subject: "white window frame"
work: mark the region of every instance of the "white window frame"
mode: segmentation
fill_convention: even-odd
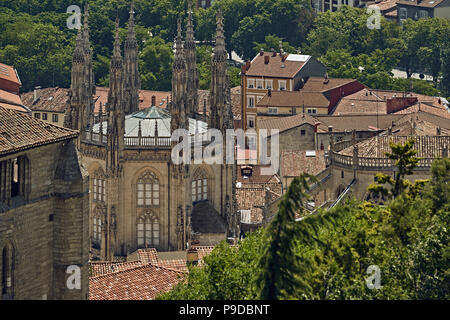
[[[264,89],[264,80],[262,79],[256,79],[256,84],[255,88],[258,89]]]
[[[273,80],[265,80],[265,89],[273,89]]]
[[[308,108],[307,110],[307,114],[316,115],[317,113],[317,109],[315,108]]]
[[[248,223],[248,225],[251,221],[251,210],[241,210],[241,222],[246,223]]]
[[[247,127],[251,128],[255,128],[255,116],[253,115],[249,115],[247,118]],[[253,123],[253,126],[250,126],[250,121],[254,122]]]
[[[404,20],[408,18],[408,15],[407,8],[399,8],[398,15],[399,13],[399,18],[400,20]]]
[[[256,88],[255,87],[255,79],[248,79],[247,82],[247,88],[252,89]]]
[[[279,90],[282,91],[286,91],[287,89],[286,84],[286,80],[279,80],[278,82],[279,86]],[[284,87],[285,88],[282,88],[282,84]]]
[[[247,96],[247,108],[254,108],[256,107],[255,96]],[[253,104],[250,103],[250,101],[253,101]]]

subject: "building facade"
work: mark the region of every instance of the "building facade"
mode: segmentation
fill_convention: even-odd
[[[88,73],[79,71],[84,70],[86,58],[80,56],[80,48],[85,39],[79,34],[72,73],[72,95],[66,111],[66,125],[72,128],[82,127],[82,135],[79,140],[79,144],[84,163],[90,175],[90,235],[95,259],[112,260],[117,256],[126,256],[140,248],[153,247],[160,251],[184,250],[192,243],[213,245],[229,237],[237,237],[239,233],[239,217],[236,213],[234,194],[234,164],[175,164],[172,159],[172,150],[179,143],[170,140],[175,129],[188,129],[191,141],[204,136],[208,127],[224,131],[233,127],[229,82],[226,73],[227,68],[222,15],[218,13],[216,43],[211,62],[212,77],[211,90],[209,97],[210,115],[208,119],[198,114],[197,105],[198,82],[195,61],[195,45],[191,10],[189,9],[186,38],[182,38],[181,20],[179,21],[175,47],[171,99],[166,109],[155,106],[136,111],[125,112],[130,100],[139,89],[137,81],[130,81],[126,70],[137,70],[136,66],[126,65],[138,63],[137,56],[126,52],[135,48],[135,37],[130,22],[124,57],[135,57],[127,60],[122,58],[117,21],[114,48],[110,69],[110,83],[107,104],[98,111],[98,121],[94,121],[94,115],[85,105],[90,99],[82,85]],[[131,9],[129,21],[133,21],[134,13]],[[205,149],[207,141],[199,144]]]
[[[19,299],[33,300],[48,299],[54,300],[75,299],[88,299],[89,255],[89,215],[88,202],[89,182],[87,173],[81,163],[76,147],[77,132],[37,120],[26,114],[0,107],[0,197],[0,300]],[[73,281],[69,278],[74,271]]]

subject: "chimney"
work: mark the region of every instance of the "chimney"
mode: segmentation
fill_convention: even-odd
[[[268,56],[264,56],[264,62],[265,64],[269,64],[269,61],[270,57]]]
[[[248,71],[251,66],[251,62],[248,60],[247,59],[245,66],[246,70]]]
[[[151,104],[152,108],[154,106],[156,106],[156,95],[155,97],[153,94],[152,98],[151,102],[152,100]]]
[[[272,55],[272,57],[276,57],[276,55],[277,55],[275,50],[273,48],[271,49]]]
[[[186,254],[187,264],[190,265],[197,265],[198,263],[198,252],[195,248],[191,248],[187,250],[187,256]]]
[[[39,91],[41,88],[41,86],[36,86],[34,90],[34,95],[33,104],[37,102],[39,99],[40,98]]]
[[[264,54],[264,50],[265,49],[261,48],[259,54],[261,56],[265,55]]]
[[[283,53],[282,58],[281,59],[283,63],[286,59],[287,57],[287,54]]]

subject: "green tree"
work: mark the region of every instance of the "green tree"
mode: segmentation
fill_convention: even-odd
[[[279,206],[279,210],[266,230],[266,235],[268,243],[259,262],[259,266],[262,271],[258,276],[256,283],[257,287],[260,289],[259,298],[265,300],[270,300],[288,298],[302,285],[297,276],[299,270],[294,252],[294,243],[292,240],[295,234],[295,218],[298,211],[302,212],[304,209],[305,202],[309,197],[306,192],[309,190],[309,183],[316,179],[308,174],[302,174],[301,176],[294,179],[291,183]]]

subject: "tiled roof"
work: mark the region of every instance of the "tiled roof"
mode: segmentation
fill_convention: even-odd
[[[293,78],[301,69],[306,62],[309,56],[304,56],[306,61],[290,61],[289,56],[297,56],[295,55],[288,54],[288,59],[283,62],[281,57],[278,53],[274,58],[271,52],[265,52],[262,56],[258,54],[252,61],[250,68],[246,72],[246,76],[260,76],[280,78]],[[265,65],[265,57],[269,57],[269,63]]]
[[[358,81],[354,79],[342,78],[334,78],[314,77],[310,77],[305,84],[301,90],[303,91],[320,92],[324,92],[343,85],[353,82],[357,82]]]
[[[157,265],[159,264],[159,260],[157,252],[158,251],[154,248],[149,248],[145,249],[138,249],[137,252],[139,261],[140,261],[145,264],[147,263],[151,263]]]
[[[444,1],[445,0],[421,0],[423,1],[415,0],[400,0],[396,2],[398,3],[397,4],[407,5],[414,6],[422,7],[433,8],[435,7]]]
[[[281,196],[282,190],[282,186],[280,181],[271,180],[266,183],[241,183],[240,187],[236,189],[236,198],[238,210],[250,210],[250,223],[261,223],[263,219],[263,213],[261,208],[256,208],[256,207],[261,207],[265,205],[266,195],[266,189],[268,189],[270,193],[270,202]]]
[[[68,89],[56,87],[54,88],[37,89],[38,98],[37,101],[34,101],[34,91],[29,92],[21,95],[22,100],[24,105],[34,111],[46,111],[64,113],[68,96]]]
[[[152,106],[152,96],[156,96],[156,106],[163,108],[166,108],[167,104],[167,96],[170,100],[171,92],[156,91],[144,90],[139,90],[139,97],[140,101],[139,108],[141,110]],[[100,108],[100,102],[103,106],[103,111],[105,111],[105,105],[108,100],[108,96],[109,88],[101,87],[96,87],[96,92],[94,96],[95,108],[95,112],[98,113]]]
[[[396,10],[394,10],[396,8],[398,0],[386,0],[380,1],[376,0],[378,1],[373,1],[367,2],[367,6],[376,6],[380,9],[382,13],[384,13],[389,10],[393,10],[396,12]]]
[[[146,264],[141,266],[90,278],[89,285],[89,300],[151,300],[156,298],[160,294],[169,291],[183,279],[183,273],[178,271],[150,264]]]
[[[262,119],[257,119],[257,129],[266,129],[268,130],[273,129],[277,129],[281,132],[285,131],[303,124],[307,123],[313,126],[316,124],[319,124],[318,129],[323,131],[327,131],[327,127],[322,124],[318,119],[313,117],[306,114],[301,113],[293,116]],[[267,133],[270,134],[270,132]]]
[[[325,154],[324,150],[315,150],[315,156],[307,156],[307,151],[292,151],[282,152],[281,159],[281,173],[283,177],[295,177],[299,176],[303,173],[307,173],[312,175],[316,175],[322,171],[326,168]]]
[[[22,105],[22,101],[19,95],[0,89],[0,102],[8,103],[9,104],[13,104],[21,106]]]
[[[16,152],[34,147],[77,137],[79,133],[76,131],[53,125],[43,121],[35,119],[25,114],[0,107],[0,154]]]
[[[418,103],[414,105],[400,111],[396,112],[396,114],[406,114],[418,112],[422,112],[435,115],[445,119],[449,119],[450,121],[450,114],[449,109],[447,109],[443,106],[430,105],[426,103]]]
[[[440,149],[443,145],[437,146],[433,141],[436,135],[436,126],[426,121],[416,121],[415,128],[413,127],[413,123],[409,121],[406,121],[396,126],[392,130],[392,135],[389,135],[385,132],[379,136],[374,137],[358,143],[358,157],[379,158],[385,158],[385,152],[391,152],[390,143],[391,139],[396,139],[394,143],[405,143],[408,138],[413,137],[416,141],[414,149],[418,151],[417,156],[426,158],[439,157],[443,154]],[[351,146],[338,152],[343,155],[352,156],[354,147]],[[441,135],[449,135],[449,130],[442,130]],[[431,140],[431,144],[427,142]],[[449,141],[448,139],[447,146]]]
[[[95,261],[97,262],[90,262],[91,272],[91,277],[94,277],[111,273],[116,272],[122,271],[134,268],[138,266],[142,266],[144,264],[140,261],[120,262],[99,261]]]
[[[344,115],[322,116],[316,116],[317,121],[320,121],[324,127],[332,126],[334,132],[341,132],[354,130],[359,131],[373,131],[375,128],[384,129],[388,128],[392,123],[392,121],[396,121],[404,116],[400,114],[382,114],[377,116],[372,114],[367,115],[361,114],[357,115]]]
[[[0,78],[21,85],[20,79],[18,77],[15,69],[11,66],[0,63]]]
[[[163,267],[175,270],[182,272],[188,272],[187,264],[186,259],[175,259],[171,260],[160,260],[159,264],[162,268]]]
[[[246,183],[256,183],[258,184],[263,183],[267,183],[273,179],[274,175],[263,175],[261,171],[261,169],[265,167],[265,166],[258,165],[246,166],[248,165],[245,165],[241,166],[237,166],[237,182]],[[245,167],[251,167],[252,169],[252,175],[248,177],[244,176],[242,176],[242,171],[241,169]]]
[[[295,91],[271,91],[271,96],[267,93],[257,104],[258,107],[266,106],[275,107],[315,107],[328,108],[329,102],[325,95],[319,92]]]
[[[25,106],[21,106],[13,104],[4,103],[0,102],[0,107],[2,107],[6,109],[13,110],[23,113],[28,113],[31,111],[29,110]]]

